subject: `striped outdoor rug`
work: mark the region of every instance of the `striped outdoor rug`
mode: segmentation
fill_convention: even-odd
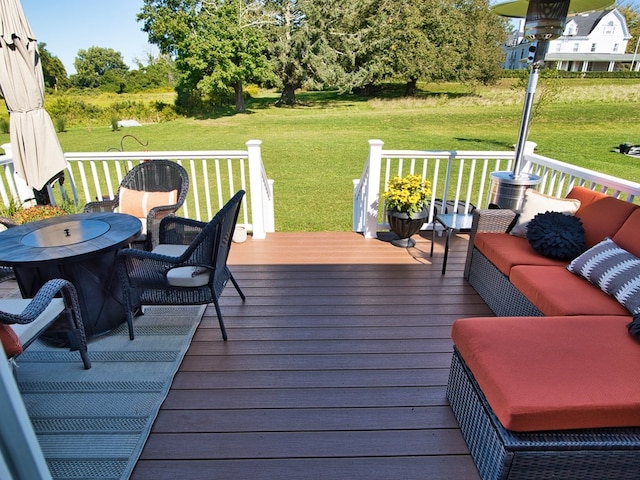
[[[40,342],[31,345],[18,359],[17,382],[53,479],[120,479],[129,477],[141,452],[157,413],[169,390],[170,386],[204,312],[204,306],[146,307],[144,315],[134,320],[136,339],[130,342],[126,324],[89,342],[89,353],[92,363],[91,370],[84,370],[78,353],[52,347]]]

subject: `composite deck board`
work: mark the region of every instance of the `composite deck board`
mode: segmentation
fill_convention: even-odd
[[[429,256],[431,233],[421,233],[414,249],[391,247],[386,233],[379,239],[366,239],[355,233],[318,233],[269,233],[266,238],[233,245],[229,265],[248,298],[244,303],[229,284],[220,300],[230,340],[222,342],[214,307],[209,306],[156,420],[133,474],[132,479],[419,479],[479,479],[478,474],[446,400],[445,390],[452,348],[449,328],[456,317],[493,315],[462,277],[467,243],[465,235],[453,236],[446,275],[441,275],[443,238],[437,238],[433,257]]]

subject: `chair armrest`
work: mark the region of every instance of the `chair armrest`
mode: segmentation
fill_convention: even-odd
[[[113,212],[117,208],[118,204],[118,199],[109,200],[90,202],[85,205],[83,209],[83,213],[100,212]]]
[[[61,293],[66,307],[76,307],[79,312],[79,307],[76,290],[71,283],[62,279],[53,279],[46,282],[38,291],[24,310],[20,313],[16,314],[0,311],[0,322],[7,324],[27,324],[32,322],[38,318],[47,308],[53,299],[59,293]],[[3,304],[0,300],[0,310]]]
[[[6,228],[10,228],[14,226],[17,226],[17,224],[13,219],[6,217],[0,217],[0,224],[4,225]]]
[[[476,209],[473,213],[473,218],[472,227],[469,233],[469,240],[464,272],[464,278],[469,279],[471,265],[473,254],[476,233],[482,232],[491,233],[506,233],[519,216],[515,211],[508,209]]]
[[[475,209],[471,233],[483,232],[506,233],[517,217],[517,213],[515,211],[508,209],[477,209],[476,211]]]

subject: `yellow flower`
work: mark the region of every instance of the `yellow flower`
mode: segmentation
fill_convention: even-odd
[[[18,210],[12,217],[17,224],[22,224],[30,222],[64,215],[68,215],[68,212],[56,206],[48,205],[41,205]]]
[[[419,175],[408,175],[404,177],[397,176],[388,181],[386,190],[382,196],[386,202],[387,209],[410,214],[416,213],[422,210],[426,201],[431,193],[431,186],[430,181],[424,179]]]

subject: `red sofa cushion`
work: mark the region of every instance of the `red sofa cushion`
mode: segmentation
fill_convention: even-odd
[[[640,241],[638,241],[640,234],[640,209],[635,209],[612,238],[613,241],[622,248],[639,258],[640,256]]]
[[[631,203],[608,196],[606,196],[580,208],[575,215],[582,221],[585,232],[585,237],[586,247],[590,248],[600,242],[606,237],[613,238],[616,233],[630,216],[632,212],[639,207]]]
[[[606,197],[608,196],[604,193],[579,186],[574,186],[571,191],[570,190],[566,196],[566,198],[576,199],[580,201],[580,207],[576,213],[581,212],[579,211],[595,201]]]
[[[535,265],[566,266],[567,262],[548,258],[541,255],[532,248],[526,238],[519,237],[502,233],[479,232],[475,235],[474,242],[474,246],[481,252],[505,275],[509,276],[512,267],[519,265]]]
[[[513,431],[531,431],[640,426],[640,382],[637,377],[640,363],[640,343],[629,335],[625,326],[631,317],[613,316],[577,316],[573,317],[491,317],[459,319],[453,323],[452,338],[463,359],[470,369],[497,417],[504,427]]]
[[[509,277],[510,282],[539,310],[546,316],[559,315],[630,315],[629,311],[616,300],[583,278],[568,271],[565,267],[551,266],[519,265],[512,268]]]

